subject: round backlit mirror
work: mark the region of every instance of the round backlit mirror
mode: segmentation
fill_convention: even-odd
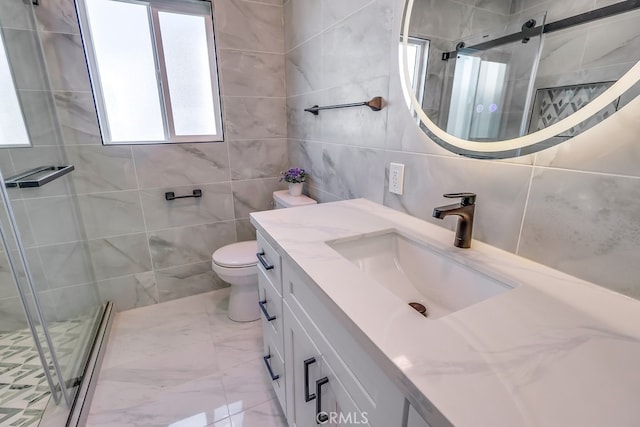
[[[400,72],[406,103],[422,130],[437,143],[458,154],[479,158],[507,158],[532,153],[564,141],[600,123],[639,94],[640,68],[640,4],[634,0],[623,1],[599,7],[591,1],[576,1],[569,13],[559,2],[532,0],[485,0],[481,1],[425,0],[407,0],[401,29],[399,54]]]

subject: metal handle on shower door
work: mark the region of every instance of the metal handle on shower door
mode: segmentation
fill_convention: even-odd
[[[22,188],[28,188],[41,187],[48,183],[61,177],[75,170],[74,165],[67,165],[63,166],[43,166],[28,170],[7,178],[5,182],[5,188],[13,188],[17,187]],[[46,174],[38,177],[35,176],[47,172]]]

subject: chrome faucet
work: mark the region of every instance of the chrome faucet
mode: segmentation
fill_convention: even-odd
[[[433,213],[433,217],[443,220],[446,216],[453,215],[459,216],[454,243],[455,247],[465,248],[469,248],[471,244],[476,194],[472,193],[451,193],[442,195],[446,198],[461,198],[461,202],[457,204],[453,204],[434,208]]]

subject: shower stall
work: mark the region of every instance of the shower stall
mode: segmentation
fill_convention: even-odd
[[[68,417],[77,422],[96,356],[107,332],[111,306],[100,300],[90,250],[75,187],[78,177],[74,166],[80,159],[70,159],[65,151],[66,138],[64,125],[56,106],[74,93],[61,92],[53,85],[47,67],[46,50],[42,48],[48,33],[40,26],[31,0],[1,0],[0,8],[0,425],[64,425]]]

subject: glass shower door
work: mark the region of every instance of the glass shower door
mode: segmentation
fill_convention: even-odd
[[[56,92],[52,90],[40,39],[48,36],[36,27],[32,3],[19,0],[1,0],[0,5],[0,92],[3,100],[0,110],[0,222],[4,239],[0,254],[0,334],[29,332],[44,371],[40,376],[41,383],[31,385],[35,388],[45,385],[56,400],[71,405],[77,390],[103,309],[94,274],[92,259],[74,183],[73,168],[68,159],[56,108]],[[32,357],[28,364],[36,369]],[[3,395],[0,389],[0,408]]]
[[[0,169],[0,238],[1,242],[0,251],[4,256],[0,261],[0,334],[10,335],[9,342],[14,340],[25,341],[18,350],[26,353],[16,358],[17,352],[9,350],[10,366],[22,363],[23,374],[46,379],[55,402],[72,403],[76,389],[80,382],[85,364],[102,312],[102,305],[94,282],[77,286],[59,287],[52,286],[49,277],[54,278],[58,268],[73,274],[74,266],[69,264],[68,254],[59,251],[58,245],[34,247],[29,212],[23,207],[32,201],[18,198],[11,200],[9,190],[21,190],[11,187],[11,181],[4,180]],[[44,385],[43,381],[28,385],[41,389]],[[52,260],[45,256],[50,250],[56,253]],[[36,355],[40,358],[42,366],[34,365]],[[44,366],[44,376],[38,372]],[[28,342],[32,343],[33,349],[28,348]],[[80,254],[88,260],[88,254]],[[85,268],[90,268],[90,264],[85,264]],[[81,249],[87,246],[80,244]]]
[[[542,46],[542,31],[546,16],[544,12],[523,23],[521,17],[507,24],[504,28],[467,39],[459,43],[456,55],[450,58],[447,64],[447,88],[444,92],[442,105],[448,105],[448,112],[446,116],[446,128],[448,133],[464,139],[475,141],[492,141],[510,139],[525,135],[527,131],[533,93],[533,88]],[[510,40],[510,34],[526,28],[527,24],[532,25],[527,37]]]
[[[3,201],[0,206],[0,425],[27,425],[36,424],[43,415],[51,397],[55,403],[60,403],[62,394],[51,354],[45,342],[43,332],[38,323],[29,288],[24,286],[25,270],[8,218],[7,206]]]

